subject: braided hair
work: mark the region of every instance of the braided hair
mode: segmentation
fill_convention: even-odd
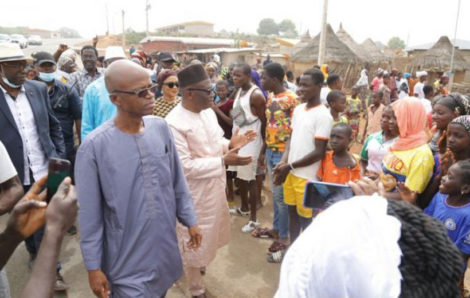
[[[442,97],[435,103],[446,107],[455,113],[460,116],[462,115],[466,115],[470,114],[470,102],[469,98],[458,93],[452,93],[447,96]],[[439,150],[442,153],[446,153],[447,139],[446,132],[444,131],[441,136],[438,142]]]
[[[388,200],[387,214],[396,217],[401,223],[401,235],[398,243],[401,249],[402,253],[401,263],[399,269],[402,276],[400,297],[434,297],[438,298],[445,297],[459,297],[460,292],[459,285],[459,281],[462,275],[462,268],[463,260],[459,251],[448,237],[444,227],[437,219],[432,218],[425,214],[418,208],[406,202]]]

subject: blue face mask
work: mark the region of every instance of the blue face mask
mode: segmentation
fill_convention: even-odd
[[[51,73],[49,73],[39,72],[39,77],[42,81],[46,82],[50,82],[54,81],[55,77],[55,72]]]
[[[10,82],[3,74],[3,67],[2,69],[2,79],[4,83],[10,87],[10,88],[17,89],[21,88],[21,85],[17,85]]]

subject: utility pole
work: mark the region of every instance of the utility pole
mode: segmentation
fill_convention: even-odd
[[[457,14],[456,18],[456,22],[455,27],[453,44],[451,57],[450,68],[449,88],[449,92],[453,91],[452,90],[454,77],[454,69],[453,71],[454,63],[454,58],[456,45],[456,41],[458,25],[459,20],[460,8],[461,0],[458,0]]]
[[[325,57],[326,55],[326,36],[327,18],[328,0],[324,0],[321,31],[320,36],[318,59],[317,64],[320,65],[324,64]]]
[[[126,40],[125,35],[125,21],[124,23],[125,16],[125,12],[126,11],[122,10],[122,47],[125,49]]]
[[[146,0],[146,9],[145,7],[146,15],[146,37],[150,36],[149,35],[149,11],[151,8],[151,4],[150,6],[149,0]]]
[[[108,3],[105,4],[106,21],[106,36],[110,35],[109,34],[109,18]]]

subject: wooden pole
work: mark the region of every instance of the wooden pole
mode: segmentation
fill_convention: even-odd
[[[456,21],[454,33],[454,37],[452,51],[451,59],[450,64],[450,69],[449,88],[449,92],[453,91],[452,90],[454,78],[454,69],[453,71],[454,65],[454,59],[456,44],[457,31],[459,19],[460,8],[461,0],[458,0],[458,4],[457,11]]]
[[[122,10],[122,47],[125,49],[126,40],[125,35],[125,21],[124,23],[125,16],[125,12],[126,11]]]
[[[322,19],[322,23],[320,37],[319,48],[318,59],[317,64],[320,65],[324,64],[326,53],[326,36],[327,18],[328,0],[324,0],[323,10]]]

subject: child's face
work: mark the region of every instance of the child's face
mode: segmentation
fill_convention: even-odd
[[[334,127],[331,132],[330,137],[330,145],[334,152],[342,152],[346,150],[352,140],[351,136],[346,129],[339,127]]]
[[[346,97],[342,96],[342,97],[336,99],[331,107],[332,108],[337,112],[341,113],[345,111],[346,107]]]
[[[226,98],[228,93],[228,89],[227,89],[226,85],[221,84],[216,86],[216,92],[220,99],[224,99]]]
[[[447,146],[454,154],[457,153],[468,150],[470,147],[470,136],[466,129],[462,125],[454,123],[450,123],[447,128]]]
[[[352,92],[352,97],[356,97],[358,95],[359,91],[357,88],[353,88],[351,92]]]
[[[452,195],[456,195],[461,193],[461,189],[464,185],[464,181],[461,180],[462,175],[460,167],[456,164],[453,164],[449,169],[447,175],[446,175],[442,178],[441,183],[439,187],[439,191],[444,194]]]

